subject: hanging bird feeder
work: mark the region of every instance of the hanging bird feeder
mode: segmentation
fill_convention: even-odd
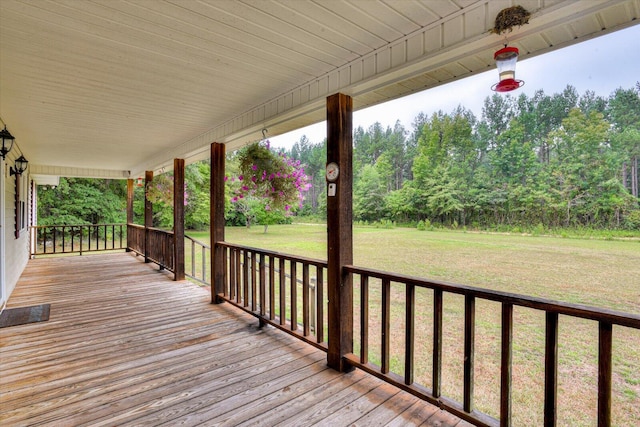
[[[142,177],[138,177],[137,180],[137,184],[135,184],[139,187],[142,187],[143,185],[143,179]]]
[[[492,90],[498,92],[508,92],[519,88],[524,85],[524,81],[515,79],[515,71],[517,59],[520,51],[515,47],[509,47],[505,45],[505,47],[495,52],[494,57],[499,73],[500,81],[491,87]]]

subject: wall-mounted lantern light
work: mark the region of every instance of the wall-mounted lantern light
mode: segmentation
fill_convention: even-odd
[[[10,175],[20,175],[26,171],[28,163],[27,159],[22,155],[20,157],[15,160],[15,168],[10,168]]]
[[[523,85],[524,85],[524,81],[515,79],[515,71],[517,59],[520,51],[515,47],[509,47],[505,45],[505,47],[495,52],[494,57],[499,73],[500,81],[492,86],[492,90],[499,92],[508,92],[517,89]]]
[[[11,150],[15,139],[7,129],[5,124],[4,129],[0,130],[0,136],[2,144],[0,148],[0,154],[5,161],[7,155]]]

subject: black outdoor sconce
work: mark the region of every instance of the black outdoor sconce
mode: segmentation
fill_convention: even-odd
[[[20,157],[15,160],[15,168],[10,168],[10,175],[21,175],[27,168],[28,161],[24,157],[22,154]]]
[[[7,155],[11,150],[15,139],[7,129],[5,124],[4,129],[0,130],[0,137],[2,142],[2,146],[0,148],[0,154],[5,161]]]

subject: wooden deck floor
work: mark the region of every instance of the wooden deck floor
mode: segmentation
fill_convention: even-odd
[[[50,321],[0,329],[0,426],[47,425],[63,426],[142,425],[285,425],[294,426],[323,425],[394,425],[469,426],[457,418],[358,370],[344,375],[326,367],[326,354],[272,328],[258,329],[257,320],[227,305],[210,305],[209,291],[189,282],[172,282],[171,277],[128,253],[77,257],[37,259],[30,262],[7,306],[14,307],[51,303]]]

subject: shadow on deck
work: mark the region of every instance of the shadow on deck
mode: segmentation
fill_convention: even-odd
[[[0,329],[0,424],[4,426],[23,425],[201,425],[332,425],[393,425],[466,426],[470,425],[448,413],[359,370],[344,375],[326,367],[326,353],[272,328],[258,329],[258,320],[226,304],[211,306],[209,290],[189,282],[173,282],[169,276],[128,253],[79,257],[45,258],[30,261],[9,301],[9,307],[51,303],[50,321]]]

